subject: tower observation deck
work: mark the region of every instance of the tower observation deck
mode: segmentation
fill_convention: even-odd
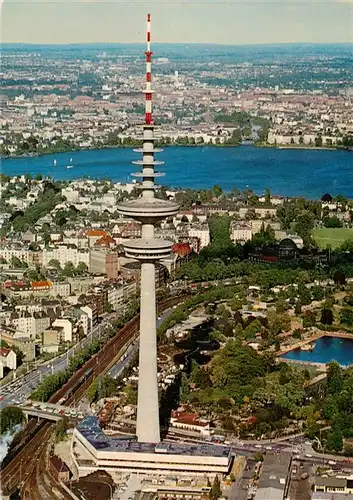
[[[139,365],[138,399],[136,431],[138,441],[143,442],[158,443],[160,439],[157,368],[156,308],[155,273],[155,263],[159,260],[169,256],[171,252],[172,242],[155,238],[154,231],[155,225],[162,220],[177,213],[180,207],[175,203],[159,199],[155,197],[156,184],[155,179],[165,174],[155,171],[155,167],[165,162],[155,160],[154,154],[163,150],[155,148],[154,141],[154,126],[152,116],[152,90],[151,86],[152,78],[151,69],[152,57],[151,46],[150,13],[147,17],[146,81],[145,94],[145,121],[143,125],[143,147],[134,151],[142,152],[142,159],[132,163],[142,166],[142,170],[131,175],[142,179],[138,186],[142,192],[139,198],[118,204],[117,210],[121,214],[141,222],[142,226],[142,237],[123,243],[126,256],[141,261],[140,332]]]

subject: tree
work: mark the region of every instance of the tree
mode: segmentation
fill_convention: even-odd
[[[67,417],[66,416],[62,418],[56,423],[55,436],[56,434],[56,441],[60,441],[64,440],[66,436],[66,432],[69,427],[69,421]]]
[[[204,389],[212,386],[211,380],[209,375],[204,368],[200,367],[197,365],[190,375],[190,382],[195,384],[195,385],[201,389]]]
[[[114,309],[111,303],[107,302],[105,305],[104,309],[106,313],[111,313],[115,310]]]
[[[241,339],[244,338],[244,333],[243,328],[241,323],[238,323],[235,328],[235,332],[234,333],[235,338]]]
[[[333,279],[336,285],[344,285],[346,282],[346,277],[344,273],[340,271],[336,271],[333,276]]]
[[[0,436],[7,432],[11,432],[15,426],[20,424],[24,422],[25,416],[21,409],[14,407],[6,407],[0,411]]]
[[[218,198],[222,193],[223,192],[221,187],[218,185],[214,185],[213,188],[214,195]]]
[[[35,176],[35,180],[38,181],[42,181],[43,177],[41,173],[39,173]]]
[[[271,200],[271,193],[269,188],[266,188],[265,191],[265,202],[266,204],[270,204]]]
[[[186,402],[190,390],[189,386],[189,382],[185,373],[186,372],[182,372],[181,376],[180,387],[180,398],[181,402]]]
[[[22,267],[22,263],[20,259],[15,256],[12,256],[11,259],[11,267],[14,268],[18,268]]]
[[[223,495],[222,494],[222,493],[220,485],[220,481],[218,477],[218,475],[216,475],[210,492],[210,497],[212,500],[216,500]]]
[[[25,357],[25,355],[22,351],[18,346],[12,345],[11,348],[15,353],[16,355],[16,361],[17,367],[21,365],[22,364]]]
[[[327,366],[327,385],[329,393],[334,395],[339,394],[342,389],[343,381],[343,375],[342,370],[340,366],[336,361],[331,361]]]
[[[222,389],[226,389],[229,394],[236,394],[244,390],[244,387],[252,382],[254,378],[263,376],[265,372],[265,368],[264,363],[261,357],[255,350],[248,346],[243,346],[240,340],[230,339],[221,350],[216,353],[211,362],[211,378],[214,386]]]
[[[332,325],[334,318],[332,310],[327,308],[323,308],[321,312],[321,323],[327,325]]]
[[[301,236],[306,246],[310,245],[311,241],[311,232],[314,227],[315,219],[313,213],[307,210],[305,210],[297,217],[295,225],[295,232],[300,236]]]
[[[349,326],[352,326],[353,324],[353,309],[349,308],[345,307],[347,308],[342,308],[340,312],[340,322]]]
[[[280,385],[284,385],[291,381],[293,374],[291,365],[287,363],[280,363],[280,367],[279,380]]]
[[[75,267],[72,262],[67,262],[64,267],[63,271],[63,275],[67,276],[68,277],[74,277],[75,271]]]
[[[77,266],[76,268],[76,272],[80,274],[81,274],[85,272],[87,272],[88,268],[86,264],[84,262],[80,261]]]
[[[290,317],[289,317],[288,313],[278,314],[274,311],[270,311],[267,316],[269,329],[272,334],[276,335],[283,331],[287,331],[290,329],[291,321]]]
[[[55,219],[56,224],[60,227],[65,226],[68,220],[64,212],[60,211],[58,212],[57,213]]]
[[[51,259],[48,264],[49,267],[53,267],[57,269],[57,270],[61,269],[60,262],[56,259]]]
[[[331,216],[333,217],[328,217],[323,220],[325,228],[339,228],[343,227],[343,224],[340,219],[336,216]]]
[[[304,315],[303,316],[303,327],[305,328],[309,328],[314,326],[316,322],[316,316],[314,312],[312,311],[305,311]]]
[[[337,452],[341,451],[343,447],[343,444],[342,433],[340,429],[336,427],[333,431],[328,433],[326,445],[329,450],[333,450]]]
[[[131,384],[129,384],[125,387],[124,391],[125,397],[125,402],[126,404],[135,405],[133,406],[137,405],[137,388]]]
[[[292,334],[292,337],[296,339],[301,339],[302,337],[302,331],[299,329],[295,329]]]
[[[262,327],[262,325],[259,320],[254,320],[256,321],[253,321],[245,328],[244,333],[246,339],[251,339],[255,337],[257,333],[258,333],[261,331]]]

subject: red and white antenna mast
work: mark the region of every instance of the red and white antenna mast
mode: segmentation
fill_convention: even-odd
[[[152,112],[152,90],[151,86],[152,78],[152,74],[151,70],[152,62],[151,39],[151,15],[147,13],[147,49],[145,53],[146,57],[146,80],[145,97],[146,101],[145,106],[145,125],[153,125]]]

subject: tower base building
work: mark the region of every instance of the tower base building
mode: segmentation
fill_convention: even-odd
[[[220,475],[229,474],[232,464],[232,455],[229,447],[206,444],[188,444],[165,442],[155,443],[141,443],[126,437],[118,438],[105,435],[99,425],[97,417],[88,417],[75,428],[73,435],[72,457],[78,476],[84,476],[98,470],[104,470],[113,475],[117,475],[137,473],[146,476],[206,476],[210,478]]]

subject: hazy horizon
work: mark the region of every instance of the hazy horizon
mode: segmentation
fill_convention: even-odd
[[[211,42],[154,42],[154,46],[169,45],[192,45],[233,47],[250,46],[271,46],[300,45],[327,46],[325,45],[334,46],[353,46],[353,42],[317,42],[300,41],[296,42],[273,42],[269,43],[265,42],[251,43],[244,43],[230,44]],[[72,42],[50,43],[17,42],[1,42],[2,47],[11,46],[72,46],[89,45],[93,46],[106,45],[112,46],[119,45],[130,45],[142,47],[146,44],[143,42]],[[158,57],[158,53],[154,55]]]
[[[353,43],[353,3],[334,0],[278,0],[274,1],[266,0],[247,1],[235,0],[153,0],[149,1],[141,0],[95,0],[35,0],[18,1],[14,0],[4,0],[2,4],[2,42],[7,43],[53,45],[135,43],[144,42],[146,13],[150,11],[152,16],[152,42],[171,43],[233,45],[267,45],[292,43],[328,44]]]

